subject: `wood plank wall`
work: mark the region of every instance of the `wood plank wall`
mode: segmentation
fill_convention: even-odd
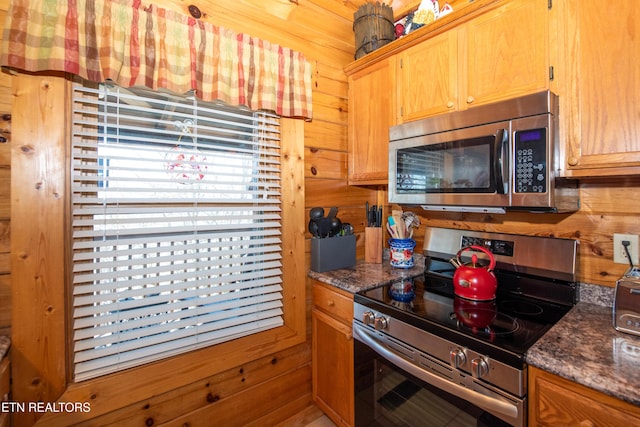
[[[365,199],[373,203],[378,195],[375,189],[349,188],[346,184],[346,160],[347,86],[343,67],[353,60],[354,40],[352,29],[352,5],[331,0],[297,1],[270,0],[258,2],[245,0],[202,0],[189,2],[203,13],[202,19],[238,32],[244,32],[303,52],[313,66],[313,120],[304,124],[305,148],[306,214],[311,206],[338,206],[343,220],[355,222],[357,206],[364,206]],[[133,386],[126,395],[109,400],[120,402],[117,410],[104,414],[91,414],[83,420],[83,425],[209,425],[214,418],[221,425],[274,425],[293,416],[287,423],[304,424],[308,417],[318,416],[311,402],[310,342],[304,343],[275,354],[265,354],[256,351],[256,358],[251,362],[158,394],[152,398],[139,399]],[[2,205],[3,200],[9,200],[9,143],[5,152],[0,144],[0,216],[5,231],[9,229],[9,205]],[[10,281],[0,279],[0,327],[8,333],[10,326]],[[0,112],[10,112],[12,78],[4,74],[0,81]],[[3,254],[8,260],[8,233],[0,230],[0,274],[9,272],[8,263],[1,263]],[[180,0],[157,0],[153,4],[187,14],[189,5]],[[49,400],[51,396],[41,391],[52,388],[45,377],[32,387],[34,400]],[[307,332],[310,336],[310,292],[306,293]],[[14,371],[14,383],[24,384],[28,374]],[[35,421],[35,415],[19,417],[20,425],[27,425]],[[0,0],[1,19],[6,15],[9,0]],[[307,254],[304,269],[308,266],[309,243],[304,249]],[[65,364],[63,360],[53,359],[52,364]],[[109,399],[107,391],[97,398]]]
[[[10,335],[11,328],[10,321],[11,294],[10,281],[10,206],[11,143],[11,122],[10,118],[12,101],[11,92],[11,77],[7,74],[0,71],[0,137],[4,138],[7,142],[0,142],[0,335]],[[0,0],[0,29],[4,26],[9,0]]]
[[[634,178],[614,178],[583,180],[580,184],[581,207],[578,212],[570,214],[513,213],[503,214],[474,214],[425,212],[421,209],[411,209],[421,217],[423,224],[430,226],[468,229],[576,239],[580,242],[579,255],[578,280],[583,283],[614,287],[617,279],[628,269],[629,265],[613,263],[613,233],[620,233],[640,235],[640,208],[635,199],[640,190],[640,177]],[[423,244],[424,227],[416,232],[417,247],[421,248]]]
[[[305,142],[305,201],[306,213],[313,206],[338,207],[341,220],[354,224],[358,238],[358,258],[363,259],[364,202],[386,204],[385,188],[347,186],[347,86],[343,67],[353,60],[354,45],[352,27],[353,3],[330,0],[265,1],[235,0],[194,0],[189,3],[198,7],[209,22],[241,32],[245,32],[302,51],[313,64],[313,120],[304,124]],[[87,420],[86,425],[107,424],[120,425],[128,419],[129,425],[158,425],[160,420],[169,420],[166,425],[177,425],[189,416],[199,415],[202,425],[213,419],[230,421],[228,425],[274,425],[310,403],[310,347],[308,342],[277,355],[277,364],[274,358],[258,358],[248,366],[235,368],[157,396],[148,401],[136,402],[134,387],[131,391],[130,404],[103,416],[101,420]],[[416,209],[426,225],[577,238],[581,243],[580,279],[586,282],[611,286],[627,266],[612,263],[612,233],[617,232],[640,234],[639,209],[634,196],[640,188],[640,179],[612,179],[582,183],[581,188],[582,206],[579,212],[571,215],[521,214],[495,215],[425,213]],[[0,144],[0,334],[10,331],[10,271],[8,261],[9,239],[9,202],[10,144]],[[0,77],[0,115],[11,112],[11,78],[3,73]],[[156,5],[188,14],[188,4],[182,0],[155,0]],[[0,23],[3,23],[9,0],[0,0]],[[417,232],[418,248],[422,243],[424,225]],[[307,234],[306,269],[309,264],[309,238]],[[225,394],[224,404],[214,406],[220,400],[220,392]],[[310,312],[309,293],[307,291],[307,317]],[[282,398],[264,401],[265,396],[278,396]],[[8,124],[0,122],[0,130],[8,129]],[[304,414],[295,421],[304,424]]]

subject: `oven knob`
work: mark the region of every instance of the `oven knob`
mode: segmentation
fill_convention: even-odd
[[[472,375],[477,378],[481,378],[486,375],[489,371],[489,367],[487,361],[483,358],[475,358],[471,361],[472,371]]]
[[[454,368],[458,368],[462,366],[466,361],[466,357],[464,352],[460,349],[454,349],[450,351],[450,361],[452,365]]]
[[[369,311],[367,311],[363,313],[363,318],[362,320],[365,325],[370,325],[374,323],[375,316],[373,312]]]
[[[377,316],[379,317],[375,317],[374,322],[374,328],[377,330],[381,330],[386,328],[388,324],[387,319],[381,316]]]

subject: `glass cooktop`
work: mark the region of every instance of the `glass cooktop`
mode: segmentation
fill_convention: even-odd
[[[503,351],[510,354],[521,360],[528,348],[569,311],[572,305],[564,305],[520,295],[513,291],[514,285],[507,292],[500,292],[501,283],[508,279],[501,276],[498,283],[499,290],[496,299],[491,301],[474,301],[458,297],[454,294],[452,281],[453,267],[449,268],[443,265],[444,270],[416,278],[407,278],[382,287],[359,293],[355,296],[355,301],[387,315],[397,318],[411,325],[443,337],[461,346],[472,346],[476,343],[485,347],[484,351],[489,352],[494,358]],[[519,289],[524,285],[520,284],[514,288]],[[516,282],[523,278],[515,278]]]

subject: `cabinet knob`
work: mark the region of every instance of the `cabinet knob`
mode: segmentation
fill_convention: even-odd
[[[327,306],[331,307],[335,305],[335,302],[332,300],[328,300],[327,302]]]
[[[448,109],[452,109],[454,106],[454,102],[452,101],[448,101],[450,102],[447,102],[446,106]]]
[[[475,100],[473,96],[468,96],[466,101],[468,105],[469,104],[470,104],[474,102]]]
[[[588,420],[584,420],[577,424],[581,427],[595,427],[595,425],[592,421]]]
[[[572,157],[574,156],[568,158],[568,163],[570,166],[574,166],[578,165],[579,161],[580,160],[576,157]]]

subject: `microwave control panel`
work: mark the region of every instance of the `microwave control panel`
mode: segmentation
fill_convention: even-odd
[[[516,131],[514,148],[515,158],[514,178],[515,182],[514,189],[516,193],[545,193],[547,190],[548,175],[547,162],[547,137],[545,128]]]

